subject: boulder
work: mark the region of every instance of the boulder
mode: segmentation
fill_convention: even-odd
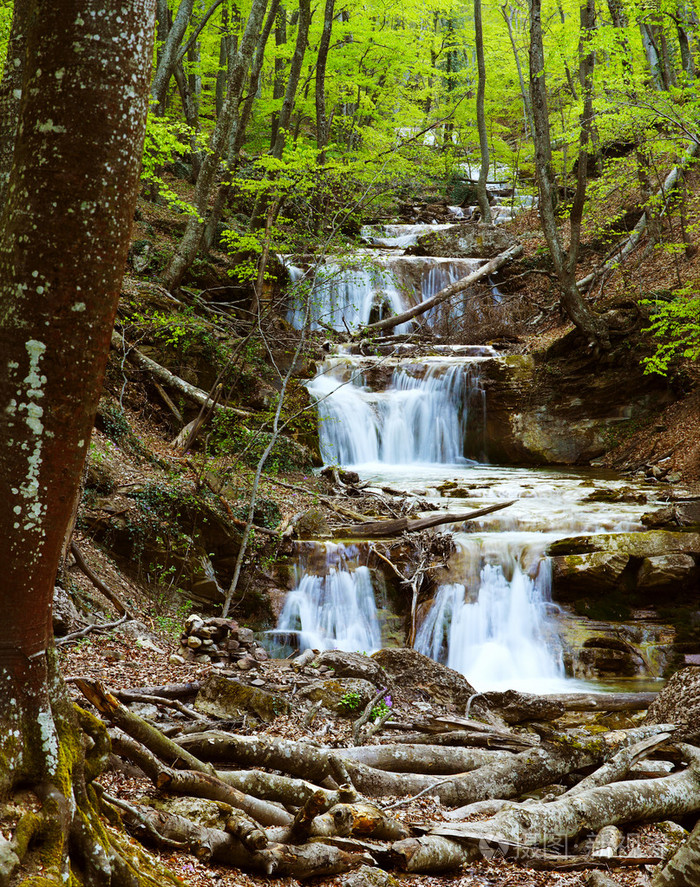
[[[371,682],[357,678],[341,680],[335,679],[316,681],[299,690],[300,695],[315,703],[320,701],[325,708],[338,714],[347,716],[355,719],[361,714],[364,708],[377,693],[377,688]]]
[[[625,553],[601,551],[583,554],[571,554],[552,558],[553,582],[557,589],[559,595],[585,593],[596,594],[609,589],[615,588],[629,560]]]
[[[675,734],[675,738],[681,738],[695,743],[700,736],[700,667],[688,666],[675,673],[650,706],[644,720],[646,724],[670,723],[678,725],[679,731]]]
[[[373,684],[377,689],[390,685],[390,679],[384,668],[371,657],[355,652],[346,652],[338,650],[328,650],[320,653],[313,662],[318,666],[326,666],[334,671],[335,676],[342,678],[361,678]]]
[[[385,872],[381,869],[364,865],[355,871],[342,877],[339,882],[340,887],[399,887],[399,882],[391,875]]]
[[[220,675],[212,674],[198,693],[194,706],[197,711],[225,719],[234,719],[243,714],[252,714],[265,722],[271,721],[279,715],[288,714],[291,709],[289,702],[283,697]]]
[[[53,628],[55,637],[62,637],[74,631],[79,630],[86,626],[86,621],[81,615],[75,606],[72,600],[65,590],[55,585],[53,600]]]
[[[372,657],[399,685],[408,688],[413,695],[422,692],[426,700],[455,708],[463,714],[471,697],[476,696],[478,691],[460,673],[425,656],[412,649],[404,648],[385,648],[374,653]],[[472,705],[470,712],[473,717],[483,717],[488,713],[488,709],[481,699],[477,697]]]
[[[674,553],[648,557],[643,560],[637,575],[637,587],[642,588],[657,588],[665,586],[688,584],[697,572],[695,560],[690,554]]]
[[[518,244],[517,239],[502,227],[474,222],[467,222],[445,230],[430,232],[419,237],[416,245],[408,248],[406,254],[421,256],[431,256],[449,258],[473,258],[490,259]]]
[[[587,639],[578,655],[578,661],[585,669],[588,675],[592,677],[607,677],[612,676],[632,677],[642,672],[645,665],[643,658],[632,646],[617,638],[609,638],[596,637]]]
[[[515,724],[530,721],[554,720],[565,713],[564,704],[534,695],[511,690],[501,692],[492,691],[484,694],[485,701],[509,724]]]

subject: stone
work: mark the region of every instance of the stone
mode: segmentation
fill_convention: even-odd
[[[335,676],[341,678],[361,678],[372,683],[377,689],[390,685],[390,677],[382,666],[371,657],[355,652],[346,652],[338,650],[328,650],[320,653],[314,660],[315,664],[333,669]]]
[[[62,637],[74,631],[82,629],[86,623],[66,591],[59,586],[55,586],[53,598],[53,628],[55,637]]]
[[[623,553],[602,551],[585,554],[575,554],[556,557],[552,559],[553,581],[559,592],[594,594],[604,590],[616,588],[619,579],[629,560],[629,556]]]
[[[637,587],[642,588],[657,588],[665,586],[684,585],[690,582],[696,573],[696,565],[695,560],[690,554],[675,553],[648,557],[644,559],[637,574]]]
[[[257,647],[254,651],[253,656],[256,661],[261,662],[265,661],[269,659],[269,655],[265,649],[261,647]]]
[[[362,712],[364,708],[377,693],[375,686],[367,681],[355,678],[341,680],[333,679],[313,682],[299,690],[299,694],[312,702],[321,702],[324,707],[339,714],[356,719]]]
[[[245,646],[253,645],[254,640],[254,633],[251,629],[245,628],[238,628],[238,639],[241,644]]]
[[[192,634],[187,640],[187,645],[190,649],[195,650],[199,649],[203,645],[203,641],[198,637]]]
[[[404,648],[385,648],[374,653],[371,658],[402,686],[410,687],[413,693],[420,690],[432,701],[440,704],[454,706],[463,714],[471,697],[477,695],[477,691],[460,673],[425,656],[412,649]],[[471,705],[470,716],[476,718],[488,716],[488,708],[481,699],[475,699]]]
[[[258,687],[247,685],[219,674],[211,674],[199,692],[194,704],[195,710],[224,719],[232,719],[246,713],[254,715],[264,722],[269,722],[279,715],[288,714],[291,709],[289,702],[283,697],[263,690]]]
[[[453,258],[492,258],[518,244],[518,240],[501,226],[472,222],[466,222],[448,229],[427,233],[418,238],[417,244],[405,250],[407,255],[429,256]]]
[[[180,665],[185,664],[185,658],[178,654],[172,654],[169,658],[169,663],[175,665]]]
[[[672,723],[678,725],[679,729],[673,738],[681,738],[692,742],[700,738],[700,667],[688,666],[675,673],[650,706],[644,720],[647,724]]]
[[[363,865],[355,871],[344,876],[340,879],[339,884],[343,887],[399,887],[399,882],[391,875],[381,869]]]
[[[256,665],[256,661],[250,656],[246,655],[237,661],[236,665],[239,670],[244,671],[250,671]]]
[[[312,539],[322,537],[326,537],[330,535],[330,529],[324,514],[320,508],[311,508],[301,514],[295,521],[294,526],[294,530],[298,538],[303,539]]]

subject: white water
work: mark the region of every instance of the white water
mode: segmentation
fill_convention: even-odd
[[[320,650],[335,649],[372,653],[381,647],[381,633],[370,572],[366,566],[358,566],[352,557],[347,557],[345,546],[326,543],[326,564],[319,574],[306,572],[292,591],[288,593],[278,621],[276,634],[283,636],[294,635],[300,649],[311,648]]]
[[[372,390],[367,384],[364,373],[347,360],[337,361],[329,360],[308,387],[317,404],[321,452],[326,464],[357,465],[380,463],[399,465],[417,463],[464,464],[464,441],[471,403],[483,404],[483,393],[478,372],[478,362],[406,362],[394,369],[388,387],[381,391]]]
[[[545,692],[561,689],[565,677],[560,643],[548,612],[551,575],[549,561],[537,558],[527,570],[519,545],[514,552],[503,545],[497,555],[485,556],[480,540],[462,540],[461,558],[467,556],[467,574],[477,573],[466,585],[456,582],[440,586],[430,609],[420,626],[414,646],[419,651],[462,673],[480,691],[514,689]]]

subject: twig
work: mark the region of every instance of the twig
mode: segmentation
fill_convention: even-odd
[[[454,780],[455,776],[451,776],[437,782],[432,785],[427,787],[411,797],[405,798],[383,807],[382,810],[388,810],[408,803],[430,792],[435,788]]]
[[[94,631],[107,631],[124,624],[134,618],[125,613],[119,620],[110,623],[98,624],[91,624],[80,630],[71,633],[60,638],[55,639],[55,645],[60,646],[78,639]]]
[[[353,724],[353,739],[356,745],[363,744],[360,740],[360,733],[361,729],[370,719],[372,711],[376,705],[388,692],[388,687],[382,687],[365,707],[361,715]]]
[[[117,612],[130,618],[134,618],[132,614],[117,595],[97,576],[87,564],[83,555],[74,540],[70,542],[71,551],[75,558],[78,566],[94,585],[116,608]]]

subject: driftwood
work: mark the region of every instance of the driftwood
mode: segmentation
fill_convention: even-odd
[[[414,318],[424,313],[433,307],[462,292],[474,284],[494,273],[504,265],[522,254],[523,248],[518,245],[503,252],[466,277],[451,284],[429,299],[424,301],[402,313],[365,326],[356,333],[356,337],[377,333],[383,330],[393,328]]]
[[[489,706],[496,709],[509,724],[529,719],[548,720],[547,709],[551,709],[551,717],[556,718],[566,711],[627,711],[646,710],[659,694],[652,692],[628,693],[569,693],[536,695],[507,691],[505,692],[488,692],[483,694],[483,698]]]
[[[392,520],[372,521],[340,527],[333,530],[333,536],[339,538],[383,538],[397,536],[405,532],[416,532],[440,525],[451,523],[460,523],[486,515],[505,508],[513,504],[516,500],[506,502],[469,512],[453,514],[447,513],[437,513],[425,518],[411,519],[404,517]]]
[[[352,761],[359,762],[380,770],[386,770],[398,773],[425,774],[444,774],[468,772],[503,758],[503,752],[480,749],[434,747],[421,745],[416,746],[401,743],[360,747],[335,750],[335,754]]]

